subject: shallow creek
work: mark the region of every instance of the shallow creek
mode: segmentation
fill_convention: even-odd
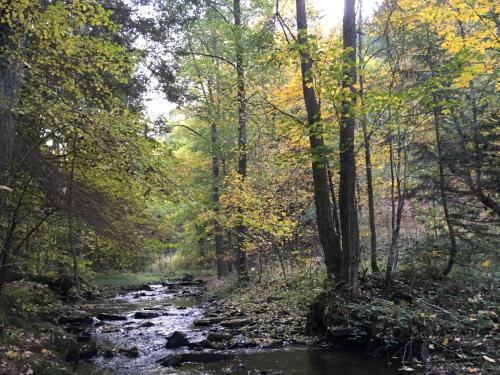
[[[81,362],[75,369],[75,373],[80,375],[99,374],[130,374],[203,375],[243,374],[264,375],[388,375],[397,373],[394,369],[387,366],[384,360],[374,359],[351,352],[339,352],[318,347],[304,346],[286,346],[275,349],[235,349],[224,352],[231,354],[232,358],[206,363],[186,363],[176,368],[163,366],[156,362],[168,356],[195,351],[184,347],[175,350],[165,349],[166,337],[174,331],[179,331],[185,334],[190,343],[199,342],[206,338],[209,330],[217,330],[221,328],[216,325],[208,327],[195,327],[192,322],[203,317],[204,307],[199,300],[200,288],[196,286],[170,283],[170,285],[151,285],[148,289],[124,294],[99,303],[94,308],[92,312],[97,317],[99,313],[116,314],[127,320],[105,320],[97,323],[92,329],[92,338],[102,348],[108,348],[108,356],[101,351],[100,355],[88,362]],[[138,312],[157,316],[146,319],[136,319]],[[134,354],[126,353],[133,348]]]

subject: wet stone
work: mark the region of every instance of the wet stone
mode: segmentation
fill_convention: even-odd
[[[86,344],[81,347],[79,355],[79,359],[85,360],[92,359],[92,358],[97,356],[98,354],[97,348],[96,348],[95,344]]]
[[[130,358],[135,358],[139,357],[139,351],[137,347],[135,346],[130,348],[125,348],[119,349],[119,352]]]
[[[103,326],[102,325],[101,332],[104,333],[112,333],[119,332],[120,330],[120,328],[116,326],[108,324]]]
[[[77,337],[77,342],[90,342],[91,338],[91,334],[88,332],[83,332],[82,334]]]
[[[178,367],[187,362],[192,363],[206,363],[222,361],[234,359],[235,355],[234,354],[215,352],[201,352],[191,353],[189,352],[187,353],[176,354],[165,358],[159,361],[160,364],[166,367]]]
[[[214,332],[212,332],[207,336],[207,340],[211,342],[216,342],[227,341],[231,339],[233,337],[229,334],[225,333]]]
[[[115,352],[114,351],[110,349],[107,349],[103,351],[99,354],[104,358],[105,358],[109,359],[114,357],[115,356]]]
[[[196,327],[210,326],[211,325],[220,323],[223,320],[220,318],[202,318],[204,319],[199,319],[194,321],[193,324]]]
[[[221,322],[221,326],[229,328],[237,328],[245,326],[250,324],[251,322],[250,320],[246,319],[231,319],[233,320],[229,320]]]
[[[101,313],[97,315],[97,318],[102,321],[118,321],[127,320],[127,317],[125,316],[113,314],[105,313]]]
[[[167,341],[165,347],[169,349],[176,349],[181,347],[190,345],[190,343],[184,333],[178,331],[174,331],[171,335],[167,337]]]
[[[93,321],[92,317],[88,316],[66,316],[68,317],[63,317],[59,318],[59,324],[71,324],[88,325],[93,323]]]
[[[156,312],[146,311],[135,312],[134,317],[136,319],[149,319],[158,317],[160,314]]]

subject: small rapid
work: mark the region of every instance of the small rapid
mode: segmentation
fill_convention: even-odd
[[[99,354],[92,359],[80,362],[75,368],[75,373],[80,375],[101,374],[112,374],[219,375],[235,374],[272,375],[387,375],[397,373],[382,360],[365,357],[360,354],[304,345],[291,345],[274,348],[263,348],[241,345],[223,349],[207,342],[207,337],[224,337],[231,336],[245,342],[244,337],[224,328],[216,318],[209,324],[196,324],[209,320],[204,318],[205,306],[201,300],[202,286],[194,282],[172,281],[156,285],[146,285],[143,290],[133,291],[96,303],[87,311],[96,317],[90,333],[93,341],[99,349]],[[179,333],[188,344],[170,349],[166,348],[166,338],[175,332]]]

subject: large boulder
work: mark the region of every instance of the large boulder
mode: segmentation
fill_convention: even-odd
[[[184,333],[177,331],[176,331],[167,337],[167,341],[165,347],[169,349],[175,349],[179,348],[183,346],[187,346],[190,344],[188,339],[187,338]]]

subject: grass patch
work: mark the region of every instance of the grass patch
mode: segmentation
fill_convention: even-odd
[[[96,274],[94,281],[97,287],[123,287],[147,284],[157,284],[170,279],[179,279],[183,277],[187,274],[192,276],[196,276],[196,272],[179,270],[178,271],[158,273],[160,272],[142,272],[134,273],[130,272],[114,273],[104,273]]]

